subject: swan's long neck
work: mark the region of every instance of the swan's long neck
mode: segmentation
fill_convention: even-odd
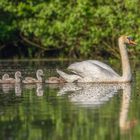
[[[131,71],[129,60],[127,51],[126,46],[126,45],[121,37],[119,40],[119,47],[121,56],[122,66],[122,80],[127,81],[131,81],[131,76],[132,78]]]
[[[42,82],[42,78],[37,72],[36,76],[38,81]]]

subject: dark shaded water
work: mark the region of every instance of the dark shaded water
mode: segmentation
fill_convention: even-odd
[[[140,135],[140,66],[134,67],[133,65],[132,69],[133,73],[133,80],[132,84],[123,84],[119,85],[115,84],[67,84],[63,85],[51,84],[43,84],[23,85],[25,84],[8,85],[0,84],[0,139],[9,140],[42,140],[94,140],[135,140],[139,139]],[[45,73],[46,80],[48,76],[56,75],[55,68],[59,68],[63,69],[71,62],[57,62],[53,61],[49,62],[45,61],[28,61],[24,62],[20,61],[10,62],[5,61],[0,63],[0,76],[7,72],[12,77],[17,70],[21,70],[23,77],[30,75],[35,76],[35,71],[39,68],[43,69]],[[113,67],[120,68],[120,66],[114,64]]]

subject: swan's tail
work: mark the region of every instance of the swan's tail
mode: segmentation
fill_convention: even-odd
[[[57,73],[67,82],[72,82],[76,81],[81,78],[80,76],[72,74],[73,75],[70,75],[60,70],[56,69]]]

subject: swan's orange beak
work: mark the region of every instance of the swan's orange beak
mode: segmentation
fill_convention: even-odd
[[[137,43],[131,40],[129,40],[129,44],[132,45],[137,45]]]

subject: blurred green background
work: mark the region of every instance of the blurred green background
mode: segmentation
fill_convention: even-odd
[[[119,52],[117,46],[117,40],[119,36],[123,34],[130,35],[139,43],[140,41],[139,35],[140,33],[140,0],[84,0],[0,0],[0,58],[72,58],[92,58],[96,57],[113,58],[119,58]],[[132,57],[136,57],[140,50],[139,44],[136,48],[132,47],[128,50]]]

